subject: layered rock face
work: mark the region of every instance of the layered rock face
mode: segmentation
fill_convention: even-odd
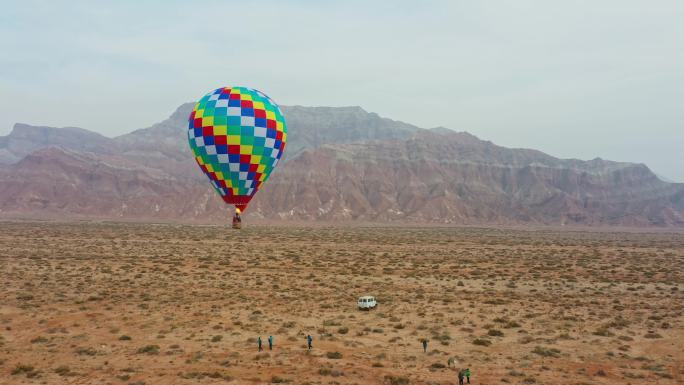
[[[444,129],[427,130],[381,117],[357,107],[292,107],[282,107],[289,125],[288,146],[285,160],[250,204],[249,216],[268,220],[349,221],[436,224],[514,225],[519,224],[660,227],[684,227],[684,184],[663,182],[643,164],[622,163],[596,159],[589,161],[556,158],[534,150],[505,148],[465,133]],[[92,218],[136,220],[172,220],[192,222],[219,222],[227,220],[228,209],[211,189],[193,160],[186,142],[186,119],[193,105],[184,103],[167,120],[113,139],[83,129],[39,127],[17,124],[11,134],[0,139],[0,217]]]

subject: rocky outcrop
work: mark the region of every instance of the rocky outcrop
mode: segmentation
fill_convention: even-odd
[[[286,159],[293,159],[303,151],[317,148],[324,144],[339,144],[363,142],[373,140],[407,139],[420,128],[411,125],[381,117],[374,113],[367,112],[360,107],[319,107],[285,106],[282,109],[287,120],[289,130],[287,151],[285,155]]]
[[[563,225],[684,226],[684,184],[663,183],[645,165],[595,160],[587,162],[557,159],[536,151],[507,149],[462,133],[434,134],[423,130],[409,140],[323,147],[303,154],[289,163],[269,183],[269,187],[252,208],[266,216],[276,214],[282,218],[338,220],[349,219],[379,222],[395,221],[470,224],[513,224],[526,223]]]
[[[165,173],[133,166],[131,162],[111,160],[92,154],[85,154],[54,147],[49,147],[34,152],[15,165],[0,168],[0,214],[7,216],[21,216],[55,218],[117,218],[150,220],[156,219],[169,220],[176,219],[192,221],[196,219],[221,220],[226,214],[227,210],[221,201],[215,199],[214,192],[202,184],[185,182]]]

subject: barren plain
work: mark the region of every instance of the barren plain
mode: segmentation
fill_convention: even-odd
[[[684,380],[684,234],[675,233],[593,232],[543,230],[535,231],[465,228],[423,228],[248,226],[239,232],[218,226],[192,226],[161,224],[2,222],[0,230],[0,384],[102,384],[125,385],[290,383],[295,384],[457,384],[456,371],[447,362],[453,356],[456,368],[470,367],[472,384],[681,384]],[[377,296],[379,308],[364,312],[356,309],[356,297],[367,294]],[[306,349],[306,334],[313,335],[313,350]],[[266,342],[269,334],[276,340],[272,351]],[[264,351],[257,350],[257,337],[264,339]],[[426,354],[420,342],[429,340]]]

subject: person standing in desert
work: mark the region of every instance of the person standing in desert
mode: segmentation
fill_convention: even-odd
[[[262,340],[261,336],[259,336],[257,341],[258,343],[258,351],[262,351]]]
[[[272,350],[273,345],[273,341],[274,341],[272,334],[271,336],[270,334],[268,338],[269,350]]]
[[[423,339],[422,342],[422,344],[424,351],[425,354],[427,351],[428,340],[427,339]]]
[[[307,335],[307,338],[306,336],[308,348],[310,351],[312,348],[312,341],[313,339],[311,335]]]

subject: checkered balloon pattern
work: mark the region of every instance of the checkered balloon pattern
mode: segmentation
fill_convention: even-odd
[[[243,87],[224,87],[212,91],[199,100],[189,117],[188,135],[190,147],[200,168],[208,176],[213,187],[226,203],[234,205],[243,211],[253,196],[267,179],[280,160],[285,149],[287,134],[287,128],[284,117],[278,106],[267,96],[259,91]]]

